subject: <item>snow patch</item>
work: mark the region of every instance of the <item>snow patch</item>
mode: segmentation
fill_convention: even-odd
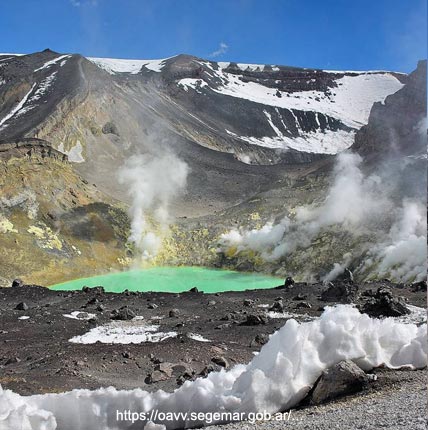
[[[96,315],[95,314],[79,311],[74,311],[69,314],[63,314],[64,317],[72,319],[81,320],[89,320],[96,317]]]
[[[20,115],[23,108],[29,97],[33,91],[36,85],[36,83],[34,83],[29,91],[25,95],[21,100],[4,118],[0,120],[0,131],[4,129],[7,125],[2,125],[4,124],[11,118],[19,114]]]
[[[89,344],[93,344],[97,342],[108,344],[137,344],[145,342],[155,343],[178,336],[176,332],[159,332],[159,325],[149,325],[140,320],[134,321],[118,322],[112,322],[93,328],[88,332],[83,335],[74,337],[68,340],[72,343]]]
[[[201,342],[211,342],[210,340],[203,337],[202,335],[193,333],[189,333],[188,335],[187,333],[187,337],[193,340]]]
[[[251,144],[268,148],[285,150],[292,149],[303,152],[323,154],[336,154],[345,150],[352,146],[354,140],[355,132],[340,130],[334,131],[330,130],[302,133],[301,131],[301,136],[291,137],[283,135],[279,136],[271,137],[266,136],[262,137],[240,136],[226,129],[226,132],[233,137]],[[270,125],[275,127],[279,134],[281,133],[277,127],[272,124]]]
[[[114,75],[118,73],[125,73],[136,74],[140,72],[143,67],[155,72],[160,72],[165,65],[165,61],[172,57],[162,59],[154,60],[143,60],[121,59],[102,58],[88,57],[87,59],[99,67],[111,74]]]
[[[209,85],[204,80],[200,79],[186,78],[182,78],[184,79],[180,79],[177,83],[177,85],[182,86],[185,91],[187,92],[189,88],[193,89],[200,93],[199,89]]]
[[[77,144],[72,147],[68,151],[64,149],[64,144],[62,141],[59,145],[57,149],[60,152],[67,155],[70,162],[79,163],[85,162],[85,160],[82,154],[83,150],[83,148],[79,140],[77,140]]]
[[[48,68],[57,63],[61,61],[61,66],[65,64],[66,59],[67,59],[72,56],[70,55],[62,55],[58,57],[43,64],[44,65],[34,70],[34,72],[35,72]]]

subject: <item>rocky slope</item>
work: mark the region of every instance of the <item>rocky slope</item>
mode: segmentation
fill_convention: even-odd
[[[129,221],[124,212],[131,201],[126,186],[118,181],[117,171],[130,156],[143,153],[155,156],[171,153],[186,163],[190,171],[185,192],[174,201],[171,213],[178,218],[165,239],[156,263],[224,265],[286,274],[291,268],[294,274],[309,265],[322,267],[324,272],[351,247],[357,247],[371,235],[356,240],[339,231],[324,232],[309,254],[302,251],[285,267],[283,261],[273,264],[247,258],[226,260],[216,252],[219,235],[238,225],[258,229],[268,221],[293,212],[296,207],[322,200],[329,186],[336,154],[352,146],[368,159],[382,147],[376,131],[393,125],[398,114],[407,122],[406,130],[417,125],[426,102],[423,98],[423,64],[411,75],[380,71],[366,72],[313,70],[281,66],[210,62],[186,54],[161,60],[123,60],[88,58],[73,54],[60,54],[47,50],[29,55],[0,54],[0,155],[4,186],[0,192],[2,217],[1,245],[18,252],[27,264],[14,264],[13,257],[2,257],[3,284],[19,275],[44,284],[74,276],[120,268],[129,263],[134,249],[125,241],[129,233]],[[56,235],[59,241],[81,251],[79,255],[48,250],[28,228],[39,223]],[[20,202],[23,189],[34,194],[39,208],[35,219],[31,220]],[[409,157],[421,151],[410,144],[412,134],[399,132],[397,138]],[[410,167],[412,175],[424,174],[422,160],[417,169]],[[54,197],[58,194],[69,195],[65,203]],[[335,243],[334,251],[326,251]]]

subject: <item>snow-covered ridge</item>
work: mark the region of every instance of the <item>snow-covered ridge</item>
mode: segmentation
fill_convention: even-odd
[[[8,390],[4,391],[0,388],[0,415],[2,429],[60,430],[117,430],[130,428],[130,422],[116,420],[116,411],[130,409],[136,413],[147,413],[147,418],[154,409],[160,412],[212,413],[222,411],[245,414],[263,411],[273,413],[290,409],[303,399],[324,370],[343,360],[352,360],[365,371],[381,366],[392,368],[408,367],[414,369],[424,368],[427,364],[427,327],[400,323],[392,318],[372,319],[350,306],[342,305],[332,308],[328,307],[319,319],[301,324],[290,318],[282,328],[271,336],[269,341],[248,365],[238,365],[228,371],[212,372],[208,377],[186,382],[171,394],[161,390],[151,393],[140,389],[119,391],[112,387],[92,391],[82,389],[64,393],[26,396],[20,396]],[[196,418],[189,422],[181,415],[158,426],[148,425],[143,420],[138,423],[138,428],[170,429],[199,426],[207,423]]]
[[[23,56],[28,54],[24,54],[10,53],[0,53],[0,56]]]
[[[156,72],[161,72],[161,71],[165,64],[165,62],[169,58],[150,60],[117,59],[107,58],[86,57],[87,59],[96,65],[109,73],[113,75],[119,73],[126,73],[135,74],[139,73],[143,66],[150,70]]]
[[[54,65],[58,62],[61,61],[61,62],[60,66],[62,67],[65,63],[66,62],[60,60],[65,60],[72,56],[70,55],[62,55],[60,56],[55,58],[45,63],[40,67],[36,69],[35,68],[35,72],[48,68],[53,65]]]

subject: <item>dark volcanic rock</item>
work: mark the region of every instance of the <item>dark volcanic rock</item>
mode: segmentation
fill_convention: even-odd
[[[6,360],[5,365],[15,364],[20,362],[22,360],[17,357],[12,357]]]
[[[294,296],[292,300],[296,301],[305,300],[307,299],[307,295],[305,295],[301,293],[297,294],[299,295]]]
[[[224,367],[222,368],[227,368],[229,367],[229,363],[227,359],[221,356],[216,356],[212,358],[211,361],[219,366]]]
[[[352,148],[356,152],[374,159],[400,156],[426,153],[427,140],[426,127],[422,127],[422,122],[426,120],[427,100],[427,60],[419,62],[416,70],[409,75],[405,86],[395,93],[388,96],[383,103],[379,102],[374,103],[370,113],[368,124],[364,126],[356,133],[355,142]]]
[[[303,301],[301,302],[296,304],[295,308],[297,309],[301,308],[305,308],[309,309],[313,307],[312,306],[309,302],[305,301]]]
[[[285,279],[284,286],[284,287],[288,288],[292,287],[295,283],[294,279],[292,277],[288,277]]]
[[[250,344],[250,347],[258,346],[266,344],[269,340],[269,335],[265,333],[259,333],[261,334],[257,334]]]
[[[149,309],[153,309],[151,310],[156,309],[158,308],[158,305],[154,303],[150,303],[147,307]]]
[[[427,290],[427,281],[425,280],[418,282],[412,284],[410,288],[411,288],[411,291],[416,292],[421,291],[426,292]]]
[[[255,301],[251,299],[244,299],[243,304],[243,305],[247,307],[251,307],[255,305]]]
[[[107,122],[102,128],[102,133],[105,134],[113,134],[119,136],[119,134],[118,130],[116,126],[113,122]]]
[[[357,392],[363,390],[368,384],[369,379],[365,372],[359,368],[356,364],[349,360],[345,360],[324,371],[316,384],[311,396],[311,404],[320,404],[337,397]]]
[[[395,317],[410,314],[410,310],[407,308],[403,299],[399,297],[394,297],[392,293],[389,289],[380,287],[363,305],[359,307],[361,312],[365,313],[373,317]]]
[[[123,321],[127,320],[131,320],[136,316],[135,312],[131,310],[128,306],[124,306],[117,310],[113,310],[111,314],[111,319],[114,320],[123,320]]]
[[[354,277],[352,272],[349,268],[345,268],[344,272],[337,277],[336,280],[351,283],[355,282],[354,281]]]
[[[263,325],[267,324],[267,318],[265,315],[261,314],[248,314],[246,320],[241,324],[243,325],[252,326],[259,325]]]
[[[273,305],[269,308],[269,310],[274,312],[278,312],[282,313],[284,310],[284,305],[282,300],[276,300]]]
[[[17,304],[15,308],[17,310],[21,310],[25,311],[29,309],[28,305],[24,302],[21,302]]]
[[[12,283],[12,287],[20,287],[24,286],[24,284],[22,280],[18,278],[16,279],[14,279]]]
[[[171,309],[168,314],[170,318],[178,317],[179,313],[180,313],[178,309]]]
[[[356,298],[358,290],[358,286],[353,284],[338,282],[334,283],[330,283],[328,288],[321,293],[321,300],[329,302],[352,303]]]

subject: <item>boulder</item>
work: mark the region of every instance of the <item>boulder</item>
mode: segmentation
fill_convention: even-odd
[[[321,300],[323,301],[341,303],[351,303],[355,301],[357,294],[358,290],[358,286],[354,284],[346,283],[341,282],[335,283],[330,282],[328,288],[321,293]]]
[[[87,305],[94,305],[99,303],[99,300],[95,297],[93,298],[91,298],[87,303]]]
[[[404,300],[400,297],[394,297],[392,293],[388,288],[380,287],[376,292],[371,294],[365,303],[359,306],[360,311],[369,315],[372,317],[395,317],[410,314],[410,310],[406,306]]]
[[[18,279],[14,279],[12,283],[12,287],[20,287],[24,286],[24,282],[21,279],[17,278]]]
[[[175,308],[170,310],[168,315],[169,315],[170,318],[178,317],[180,312],[179,311],[179,310]]]
[[[427,281],[425,280],[422,281],[413,283],[410,288],[412,292],[419,292],[417,291],[427,292]]]
[[[268,323],[267,318],[265,315],[259,314],[249,314],[246,319],[242,324],[242,325],[253,326],[260,325],[264,325]]]
[[[145,382],[146,384],[150,384],[168,380],[170,377],[163,372],[156,370],[146,376],[144,383]]]
[[[15,308],[16,310],[20,310],[25,311],[29,309],[28,305],[24,302],[21,302],[17,304]]]
[[[292,277],[288,277],[285,279],[284,286],[284,287],[289,288],[291,288],[295,283],[294,279]]]
[[[250,346],[251,347],[260,346],[266,344],[269,340],[269,335],[265,333],[260,333],[255,336],[255,338],[251,341]]]
[[[122,306],[119,310],[113,310],[110,317],[113,320],[123,320],[121,321],[131,320],[136,316],[135,312],[126,306]]]
[[[282,300],[278,300],[273,303],[273,304],[269,309],[269,311],[282,313],[284,310],[284,305]]]
[[[158,308],[158,305],[154,303],[150,303],[147,307],[149,309],[153,309],[151,310],[156,309]]]
[[[7,359],[5,363],[5,365],[16,364],[20,362],[21,360],[20,358],[16,357],[12,357],[8,359]]]
[[[349,360],[339,362],[339,363],[324,371],[316,383],[311,396],[310,403],[315,404],[320,404],[337,397],[361,391],[367,387],[369,380],[368,376],[356,364]]]
[[[354,277],[352,272],[349,268],[345,268],[344,272],[339,275],[336,279],[336,280],[345,281],[343,282],[353,283],[354,281]]]
[[[212,358],[211,361],[219,366],[223,367],[224,368],[229,368],[229,363],[227,359],[225,357],[221,356],[216,356]]]
[[[313,307],[312,306],[309,302],[305,301],[304,301],[297,303],[295,307],[296,309],[305,308],[309,309]]]

